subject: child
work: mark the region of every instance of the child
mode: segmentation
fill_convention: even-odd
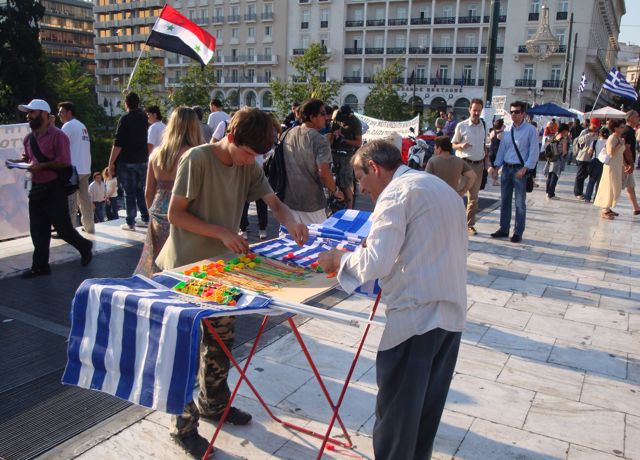
[[[88,191],[94,206],[94,219],[95,223],[103,222],[105,218],[106,188],[101,172],[98,171],[93,173],[93,182],[89,186]]]

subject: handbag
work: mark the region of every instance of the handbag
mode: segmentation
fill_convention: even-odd
[[[75,166],[70,165],[61,169],[56,170],[57,177],[64,190],[67,195],[73,194],[79,187],[79,178]],[[39,163],[45,163],[52,160],[47,159],[42,153],[36,139],[33,133],[29,136],[31,150]]]
[[[611,155],[608,154],[606,150],[606,144],[605,144],[598,154],[597,158],[601,163],[606,164],[608,165],[611,159]]]
[[[526,192],[529,193],[533,191],[534,185],[535,169],[527,170],[525,175],[526,183]],[[513,127],[510,132],[511,132],[512,142],[516,151],[516,153],[523,167],[524,167],[525,163],[519,151],[519,149],[515,141],[514,132],[513,134]]]

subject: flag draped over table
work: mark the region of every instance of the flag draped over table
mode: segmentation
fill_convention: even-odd
[[[214,37],[206,31],[188,19],[173,8],[167,4],[163,8],[159,17],[153,27],[150,35],[147,41],[148,45],[190,57],[198,61],[203,65],[208,64],[214,56],[215,46],[216,42]]]
[[[617,95],[628,99],[637,100],[638,98],[638,94],[635,90],[632,85],[629,84],[621,73],[613,66],[606,80],[603,84],[603,89],[607,90]]]
[[[73,298],[71,312],[71,328],[67,353],[69,358],[62,379],[62,383],[104,392],[139,405],[173,414],[181,414],[186,404],[191,401],[198,363],[198,351],[200,340],[200,319],[210,316],[224,316],[268,311],[269,301],[266,297],[242,295],[235,307],[222,306],[210,302],[193,304],[189,298],[167,289],[178,281],[166,275],[160,275],[151,280],[138,276],[126,279],[90,279],[83,282]]]
[[[582,93],[586,89],[587,81],[585,73],[583,71],[581,78],[580,83],[577,90],[578,94]]]

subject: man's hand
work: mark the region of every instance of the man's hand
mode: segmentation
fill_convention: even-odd
[[[306,225],[298,223],[286,228],[287,230],[296,243],[300,246],[304,245],[304,244],[308,239],[308,229]]]
[[[28,171],[32,173],[46,170],[48,168],[43,167],[43,164],[39,163],[32,163],[31,166],[28,167],[27,170]]]
[[[225,230],[220,239],[226,247],[230,250],[235,253],[242,254],[246,254],[249,250],[249,246],[247,241],[242,237],[228,230]]]
[[[516,176],[518,179],[522,179],[526,174],[529,168],[523,167],[516,173]]]
[[[632,174],[633,172],[633,165],[625,163],[623,167],[624,173],[627,174]]]
[[[466,150],[472,148],[472,144],[468,142],[464,142],[466,143],[462,144],[461,148],[462,150]]]
[[[336,249],[331,249],[330,251],[324,252],[319,254],[318,259],[318,263],[325,273],[336,273],[339,268],[342,255],[344,255],[344,252]]]

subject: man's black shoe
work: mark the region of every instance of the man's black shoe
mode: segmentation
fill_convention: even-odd
[[[242,426],[249,424],[252,418],[251,414],[243,411],[235,407],[231,407],[225,419],[225,423]],[[201,418],[212,421],[216,422],[220,421],[222,416],[222,412],[216,414],[207,414],[201,413]]]
[[[509,236],[508,233],[501,230],[499,230],[489,235],[493,238],[505,238]]]
[[[93,244],[92,242],[89,248],[89,249],[82,252],[81,253],[81,261],[80,263],[82,267],[86,266],[91,262],[92,258],[92,250]]]
[[[198,459],[202,459],[210,443],[196,431],[194,431],[189,434],[181,437],[177,436],[172,436],[173,440],[189,454],[194,458]]]
[[[46,267],[48,268],[36,269],[32,268],[22,273],[21,276],[23,279],[27,279],[40,276],[50,275],[51,271],[50,267]]]
[[[510,239],[511,242],[514,243],[518,243],[522,241],[522,236],[517,234],[514,234]]]

